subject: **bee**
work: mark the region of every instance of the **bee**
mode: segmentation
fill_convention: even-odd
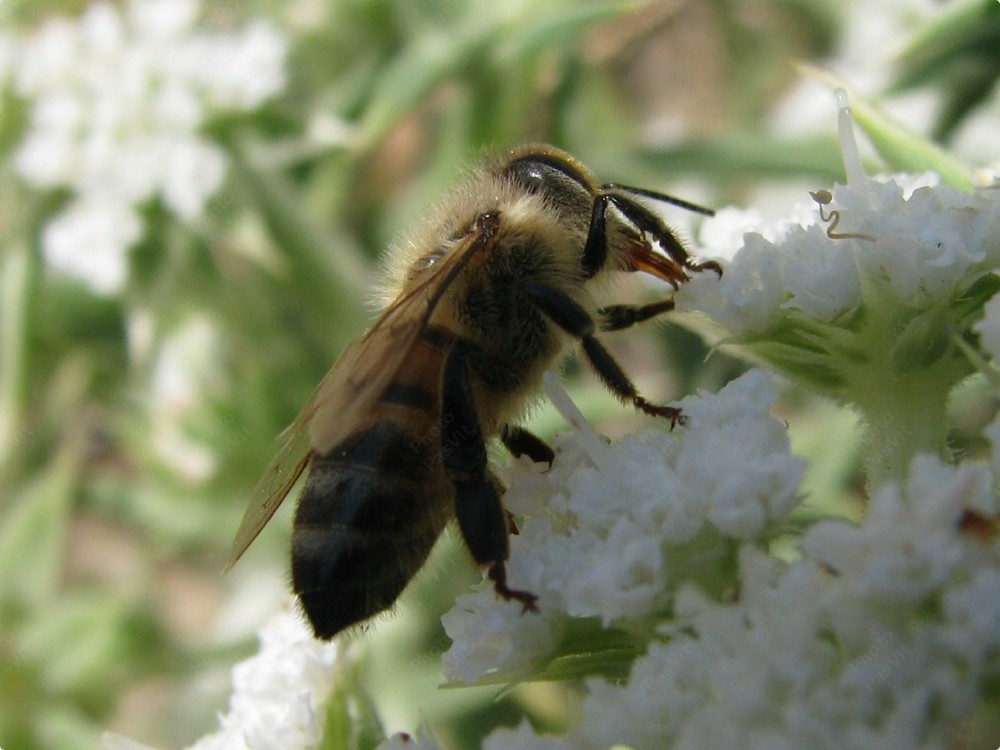
[[[488,465],[486,442],[497,437],[512,454],[550,463],[555,454],[545,442],[517,424],[539,389],[543,374],[575,345],[612,394],[641,411],[676,423],[683,419],[679,409],[647,402],[596,334],[625,328],[674,309],[672,298],[641,305],[598,306],[593,292],[618,272],[644,272],[678,287],[693,272],[722,270],[716,262],[695,262],[678,237],[640,199],[662,201],[710,215],[712,211],[651,191],[612,183],[600,184],[580,162],[557,148],[532,144],[482,166],[393,255],[385,308],[369,330],[347,347],[293,423],[279,437],[282,446],[257,485],[233,543],[227,570],[240,558],[308,467],[308,475],[295,512],[291,549],[292,586],[317,637],[325,640],[391,607],[424,562],[445,526],[454,518],[473,560],[486,569],[497,596],[536,611],[536,594],[508,587],[505,564],[514,523],[501,505],[502,486]]]

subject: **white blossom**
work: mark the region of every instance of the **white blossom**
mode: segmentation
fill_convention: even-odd
[[[233,691],[227,713],[219,717],[220,731],[202,738],[190,750],[224,747],[232,750],[305,750],[319,746],[325,724],[323,709],[334,683],[338,650],[335,643],[317,641],[295,611],[291,609],[276,615],[259,630],[260,648],[256,655],[236,665],[233,670]]]
[[[721,280],[701,276],[682,286],[676,297],[678,309],[701,311],[730,335],[770,333],[793,310],[822,325],[845,319],[866,304],[876,304],[880,295],[891,294],[902,307],[921,310],[962,294],[980,273],[1000,266],[1000,197],[988,193],[964,194],[944,186],[928,186],[932,179],[901,176],[887,181],[868,180],[865,196],[850,186],[834,186],[829,204],[819,205],[804,200],[791,209],[789,217],[768,227],[766,234],[753,230],[758,218],[721,211],[716,219],[705,221],[702,238],[710,255],[720,242],[732,242],[742,223],[745,233]],[[837,211],[837,228],[820,217],[821,209],[829,220]]]
[[[599,471],[591,464],[576,434],[557,439],[557,457],[551,469],[541,474],[539,468],[524,461],[513,468],[505,501],[510,510],[525,518],[513,540],[508,572],[510,585],[539,594],[540,615],[522,616],[516,603],[498,601],[489,584],[461,599],[442,622],[454,643],[443,659],[448,677],[465,683],[493,669],[509,675],[526,672],[558,643],[567,617],[597,617],[605,626],[623,619],[644,617],[668,604],[671,588],[684,573],[667,564],[670,547],[692,541],[701,532],[752,541],[793,508],[803,468],[801,460],[790,455],[784,428],[767,413],[776,396],[765,376],[757,371],[735,381],[717,395],[693,397],[679,402],[687,418],[683,430],[652,429],[609,446],[608,464]]]
[[[150,386],[151,399],[150,410],[153,430],[152,443],[159,456],[182,477],[191,482],[201,482],[215,472],[217,457],[205,443],[192,437],[186,427],[186,422],[205,410],[205,395],[219,388],[216,357],[219,348],[218,331],[213,321],[203,315],[195,315],[185,320],[163,340],[154,361]]]
[[[835,520],[824,521],[812,527],[802,541],[807,553],[837,571],[850,576],[858,596],[882,604],[917,602],[945,583],[961,560],[967,545],[956,532],[961,515],[968,510],[989,515],[996,513],[991,472],[984,464],[968,463],[956,468],[945,466],[931,456],[917,456],[906,484],[892,483],[880,489],[871,500],[866,522],[860,529]]]
[[[220,730],[204,736],[189,746],[188,750],[315,750],[321,747],[325,725],[325,705],[337,678],[338,648],[336,643],[317,641],[294,609],[290,607],[276,614],[259,629],[259,652],[233,667],[232,678],[233,692],[230,698],[228,711],[218,717]],[[152,750],[127,738],[107,733],[103,739],[105,750]]]
[[[139,239],[142,231],[141,220],[129,204],[113,200],[107,201],[94,198],[86,198],[74,202],[46,224],[43,233],[43,254],[48,265],[82,281],[97,294],[111,294],[120,288],[124,281],[127,271],[124,249]]]
[[[14,48],[9,61],[15,93],[29,102],[29,127],[12,158],[17,172],[26,183],[40,189],[67,188],[74,196],[64,211],[52,219],[42,239],[46,258],[51,268],[81,278],[97,293],[112,294],[125,282],[126,251],[142,234],[139,205],[157,197],[179,220],[192,221],[202,216],[209,199],[220,189],[228,163],[222,148],[199,133],[208,120],[219,113],[251,111],[284,88],[286,41],[267,22],[256,20],[240,30],[225,32],[202,31],[194,27],[202,9],[198,0],[131,0],[123,11],[107,1],[91,4],[78,19],[52,18],[32,34],[0,43],[0,49]],[[120,225],[109,220],[110,216],[126,217]]]
[[[821,521],[806,535],[801,559],[785,564],[747,545],[740,554],[738,599],[724,602],[689,583],[676,596],[673,620],[634,663],[627,681],[589,680],[578,718],[564,737],[536,737],[528,726],[495,732],[482,747],[565,748],[600,750],[615,746],[693,750],[706,747],[903,749],[940,746],[955,721],[969,714],[982,680],[997,679],[1000,666],[1000,536],[969,534],[958,521],[968,512],[997,516],[992,476],[982,463],[951,467],[927,456],[916,459],[906,483],[887,485],[874,499],[870,516],[858,527],[834,520]]]

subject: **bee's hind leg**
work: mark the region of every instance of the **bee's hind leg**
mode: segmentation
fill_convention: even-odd
[[[515,458],[525,455],[536,463],[546,463],[551,465],[555,456],[554,450],[543,440],[531,432],[519,426],[507,424],[500,429],[500,438],[504,445]]]
[[[459,341],[453,347],[446,360],[443,376],[441,422],[442,456],[444,468],[455,488],[455,510],[461,533],[475,561],[481,565],[490,565],[488,573],[498,596],[521,603],[525,611],[536,611],[537,596],[529,592],[510,589],[507,584],[505,562],[509,554],[508,533],[508,517],[501,503],[498,483],[488,470],[486,449],[469,382],[465,344]]]

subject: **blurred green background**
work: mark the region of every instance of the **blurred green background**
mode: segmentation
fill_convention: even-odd
[[[875,3],[803,0],[733,0],[641,2],[386,0],[201,1],[189,34],[235,32],[262,18],[285,40],[284,86],[256,106],[214,111],[196,129],[225,159],[224,179],[195,215],[179,216],[160,192],[134,203],[140,235],[122,250],[126,275],[112,290],[96,290],[85,275],[66,273],[46,259],[46,226],[74,199],[75,185],[39,186],[26,177],[18,155],[34,127],[36,98],[18,80],[17,44],[30,44],[54,17],[74,24],[94,5],[83,0],[0,0],[0,745],[7,750],[95,748],[105,728],[158,747],[179,747],[212,730],[229,693],[229,667],[255,650],[254,628],[285,600],[290,507],[285,507],[230,575],[219,575],[250,492],[275,448],[274,436],[290,422],[342,348],[373,319],[368,300],[381,252],[427,210],[484,150],[548,141],[576,155],[601,178],[663,190],[709,205],[753,205],[774,213],[842,177],[832,93],[804,75],[796,63],[828,66],[917,129],[975,164],[997,158],[986,134],[996,132],[1000,29],[997,2]],[[446,538],[391,620],[381,621],[363,638],[362,673],[390,731],[411,730],[424,719],[453,747],[474,747],[492,727],[528,717],[558,728],[566,710],[554,687],[527,684],[499,698],[491,690],[441,691],[436,657],[448,644],[437,620],[456,594],[479,577],[454,538]],[[744,367],[677,325],[666,324],[606,337],[648,397],[665,401],[727,382]],[[798,451],[814,460],[808,483],[816,505],[855,498],[854,420],[801,392],[783,400]],[[611,436],[642,424],[571,362],[565,380],[583,411]],[[544,407],[535,417],[536,430],[549,436],[561,421]],[[623,283],[619,298],[653,296],[657,291]],[[978,411],[968,408],[966,433],[975,433]],[[690,217],[669,213],[668,220],[692,230]],[[107,3],[124,17],[137,3]]]

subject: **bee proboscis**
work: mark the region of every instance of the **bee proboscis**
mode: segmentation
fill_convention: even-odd
[[[393,255],[385,308],[370,329],[344,351],[294,422],[280,435],[281,447],[256,487],[232,547],[228,570],[254,540],[306,468],[310,470],[295,513],[292,541],[292,585],[317,637],[326,639],[391,607],[426,558],[446,524],[454,518],[475,563],[485,566],[498,596],[535,610],[536,595],[508,587],[505,567],[511,522],[501,503],[502,487],[487,464],[486,441],[497,437],[514,454],[550,464],[554,454],[547,444],[517,424],[540,387],[542,376],[575,343],[610,392],[644,412],[678,422],[681,410],[647,402],[595,333],[622,329],[673,309],[673,301],[599,306],[593,292],[613,273],[643,271],[678,287],[694,271],[722,271],[716,262],[695,262],[679,239],[641,200],[665,201],[707,214],[712,212],[657,192],[611,183],[600,185],[580,162],[556,148],[536,145],[517,149],[477,170]]]

